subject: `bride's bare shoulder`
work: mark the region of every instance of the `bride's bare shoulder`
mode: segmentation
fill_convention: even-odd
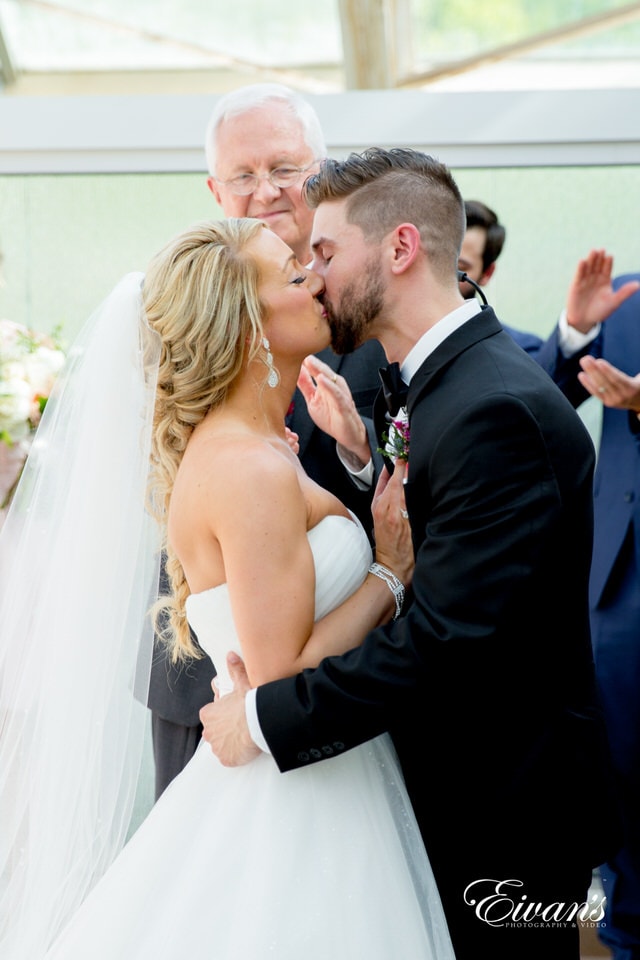
[[[254,433],[220,427],[209,430],[194,431],[179,468],[174,487],[174,497],[204,498],[207,502],[223,505],[228,501],[237,507],[242,499],[255,497],[259,494],[266,497],[267,493],[282,488],[289,496],[300,485],[294,458],[284,440],[280,444],[276,438],[264,437]]]

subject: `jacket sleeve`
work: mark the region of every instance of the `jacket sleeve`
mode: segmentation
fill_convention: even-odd
[[[601,356],[601,334],[583,349],[567,358],[559,348],[559,335],[557,326],[547,340],[543,342],[533,357],[536,361],[548,374],[575,408],[589,398],[590,394],[581,384],[577,376],[581,368],[579,362],[580,358],[588,354],[595,356]]]

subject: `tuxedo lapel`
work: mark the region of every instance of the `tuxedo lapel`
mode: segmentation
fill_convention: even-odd
[[[407,400],[407,412],[409,417],[418,398],[428,389],[435,378],[457,357],[467,349],[482,340],[504,331],[492,308],[487,306],[459,327],[437,346],[415,373],[410,382]]]
[[[412,378],[408,388],[406,403],[407,414],[410,420],[413,408],[418,400],[443,370],[463,352],[471,346],[483,339],[504,331],[491,307],[483,307],[481,312],[460,326],[440,344],[424,361]],[[373,413],[374,425],[380,448],[384,447],[382,436],[389,428],[389,416],[383,386],[374,402]],[[393,473],[393,462],[383,454],[383,459],[389,471]]]

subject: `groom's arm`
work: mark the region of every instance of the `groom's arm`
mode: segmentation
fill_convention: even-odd
[[[538,428],[522,404],[508,397],[476,406],[465,425],[463,417],[439,434],[438,455],[429,459],[430,489],[408,483],[405,490],[418,550],[413,581],[414,600],[403,618],[367,634],[361,647],[323,661],[317,669],[263,685],[257,689],[257,714],[262,732],[281,771],[335,756],[419,714],[421,726],[428,730],[456,704],[457,712],[468,716],[471,730],[479,713],[486,712],[485,697],[499,701],[507,647],[516,633],[528,644],[541,616],[521,619],[512,608],[514,594],[520,596],[523,609],[534,602],[534,584],[553,581],[556,571],[542,573],[539,553],[557,528],[562,504]],[[250,749],[243,695],[231,704],[220,703],[219,708],[234,712],[242,727],[242,752]],[[233,763],[215,730],[204,735],[224,762]],[[523,675],[525,685],[534,682],[535,670]],[[495,485],[495,477],[510,477],[509,483]],[[421,436],[427,424],[418,423],[415,436]],[[439,491],[437,505],[432,502],[434,488]],[[545,481],[531,483],[542,472]]]
[[[272,753],[282,771],[334,756],[371,738],[388,728],[388,713],[381,702],[378,719],[372,723],[373,716],[368,713],[366,723],[360,726],[349,721],[349,737],[340,724],[340,737],[336,731],[334,739],[328,738],[325,723],[322,738],[315,732],[313,717],[307,713],[308,729],[304,722],[304,693],[299,700],[296,682],[318,671],[307,671],[297,676],[262,685],[255,690],[251,690],[243,662],[234,654],[229,654],[228,669],[235,689],[220,698],[214,684],[215,700],[201,708],[200,717],[203,728],[203,737],[224,766],[238,766],[254,760],[264,749]],[[295,705],[295,717],[285,710],[278,718],[279,704]],[[270,729],[266,738],[262,729],[262,722]],[[351,656],[351,652],[339,659],[341,663]],[[388,678],[383,677],[383,686],[388,688]],[[332,660],[326,659],[321,666],[329,664]],[[357,716],[357,707],[354,699],[353,708]],[[252,719],[251,725],[247,719],[247,713]],[[270,718],[279,722],[270,723]],[[292,726],[288,726],[287,715]],[[362,669],[356,664],[356,671]],[[257,704],[258,714],[254,712]]]
[[[389,729],[393,712],[392,703],[403,688],[408,698],[413,699],[420,684],[407,617],[367,635],[365,648],[359,647],[338,658],[328,658],[315,670],[260,686],[255,692],[257,716],[261,733],[281,772],[339,755]],[[374,664],[368,663],[370,652],[379,648],[383,656]],[[383,665],[391,649],[393,662]],[[396,682],[394,692],[389,688],[392,675]],[[396,641],[387,640],[389,632],[393,632]],[[406,641],[397,639],[398,632],[405,635]]]

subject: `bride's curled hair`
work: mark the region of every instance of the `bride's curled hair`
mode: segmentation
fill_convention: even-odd
[[[171,594],[162,598],[156,606],[156,623],[167,623],[161,634],[172,647],[173,660],[200,654],[192,643],[184,606],[189,592],[182,567],[166,540],[166,518],[176,473],[191,434],[208,412],[222,403],[246,362],[254,358],[261,348],[263,311],[258,292],[259,274],[257,263],[247,252],[247,245],[264,226],[257,220],[231,218],[225,220],[200,223],[178,235],[157,254],[148,267],[143,285],[143,305],[148,325],[160,336],[161,350],[156,393],[149,495],[151,510],[162,526],[167,572]],[[159,616],[165,609],[168,617]]]

